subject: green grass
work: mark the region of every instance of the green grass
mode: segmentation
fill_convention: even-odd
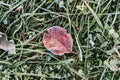
[[[64,0],[64,4],[61,3],[60,0],[0,0],[0,31],[6,34],[9,40],[13,39],[15,41],[16,49],[16,54],[11,55],[1,49],[0,52],[0,80],[120,80],[119,75],[120,77],[120,71],[118,70],[114,71],[110,70],[111,66],[103,64],[108,60],[108,64],[112,65],[115,70],[114,65],[119,64],[120,58],[119,52],[116,50],[120,43],[120,0],[88,0],[87,1],[83,0],[73,0],[73,2],[69,2],[72,0]],[[76,54],[72,53],[61,56],[57,56],[48,51],[44,46],[42,42],[43,33],[46,29],[56,25],[60,26],[66,29],[68,33],[72,35],[74,43],[73,48],[73,52],[78,53]],[[111,28],[115,30],[113,34],[110,33]],[[23,8],[18,11],[17,8],[21,6]],[[117,56],[117,62],[114,61],[115,56]],[[79,5],[79,9],[75,8]],[[118,53],[118,55],[116,54],[114,53]]]

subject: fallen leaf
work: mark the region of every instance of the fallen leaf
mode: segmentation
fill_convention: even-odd
[[[10,54],[16,54],[14,41],[13,40],[9,40],[8,42],[6,35],[4,33],[0,32],[0,49],[2,49],[9,52],[7,53]]]
[[[120,49],[118,49],[119,54],[120,53]]]
[[[120,62],[120,60],[118,56],[114,54],[113,56],[112,54],[112,57],[104,61],[104,65],[110,69],[112,71],[120,71],[120,66],[119,68]]]
[[[72,52],[73,41],[71,35],[67,33],[67,31],[63,28],[58,26],[54,26],[50,28],[45,31],[43,37],[43,43],[46,48],[54,54],[57,55],[65,55],[63,54],[68,53]]]

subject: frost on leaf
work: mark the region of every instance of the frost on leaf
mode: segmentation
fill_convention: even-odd
[[[120,71],[120,65],[119,67],[120,63],[120,60],[118,56],[119,55],[114,54],[113,56],[112,54],[112,57],[104,61],[105,66],[107,67],[112,71]]]
[[[54,54],[59,55],[65,55],[63,54],[68,53],[72,52],[73,41],[71,35],[67,33],[67,31],[65,29],[58,26],[54,26],[50,28],[45,31],[43,37],[43,43],[46,48]]]
[[[7,53],[10,54],[16,54],[14,41],[13,40],[9,40],[8,42],[6,35],[0,32],[0,49],[2,49],[9,52]]]

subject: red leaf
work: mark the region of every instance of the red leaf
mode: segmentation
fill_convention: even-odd
[[[57,55],[65,55],[63,54],[68,53],[72,52],[73,41],[71,35],[67,33],[67,31],[65,29],[58,26],[54,26],[50,28],[45,31],[43,37],[43,43],[46,48],[54,54]]]
[[[120,53],[120,49],[118,49],[119,54]]]

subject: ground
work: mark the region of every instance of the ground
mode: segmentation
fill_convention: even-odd
[[[7,40],[13,40],[16,48],[16,54],[10,54],[6,51],[0,48],[0,79],[3,80],[120,80],[120,74],[119,70],[120,56],[119,54],[120,50],[120,23],[120,0],[0,0],[0,32],[6,35]],[[72,36],[73,40],[73,45],[72,52],[61,56],[52,54],[51,52],[46,49],[42,42],[43,36],[44,31],[53,26],[60,26],[67,30],[68,33]],[[0,40],[2,40],[1,37],[0,35]]]

